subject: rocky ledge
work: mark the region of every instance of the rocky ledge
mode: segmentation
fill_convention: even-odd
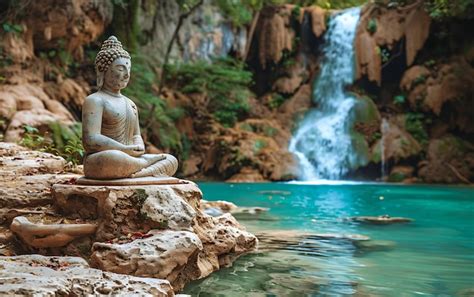
[[[0,255],[9,256],[23,254],[22,258],[14,257],[1,258],[2,274],[22,274],[17,280],[0,285],[0,292],[12,294],[23,294],[24,286],[14,285],[28,282],[37,283],[38,293],[54,294],[58,292],[86,294],[100,294],[99,286],[111,294],[120,293],[146,294],[167,296],[179,291],[190,281],[205,277],[214,271],[231,264],[238,256],[256,249],[258,239],[244,229],[230,213],[214,217],[207,215],[201,206],[202,194],[197,185],[191,182],[173,185],[89,186],[74,184],[79,175],[66,172],[65,162],[58,161],[52,166],[38,170],[35,161],[39,156],[35,153],[26,154],[24,149],[15,145],[2,143],[0,172],[10,171],[16,161],[34,165],[31,170],[14,171],[15,177],[3,175],[1,183],[8,194],[1,205]],[[76,273],[71,264],[59,265],[61,269],[51,269],[49,261],[69,263],[70,257],[61,256],[79,256],[89,262],[92,268],[80,261],[82,271],[75,276],[80,279],[77,291],[68,291],[62,288],[71,288],[66,282],[77,282],[69,275]],[[120,286],[112,286],[98,277],[96,281],[87,281],[87,275],[100,275],[112,283],[115,278],[114,273],[131,275],[123,278]],[[34,269],[47,271],[58,279],[56,284],[37,277]],[[56,255],[55,261],[45,257],[40,261],[34,260],[39,256],[31,254]],[[57,158],[41,152],[41,159]],[[9,261],[18,262],[20,266],[2,264]],[[129,283],[139,283],[129,291]],[[30,286],[28,292],[33,293],[35,286]],[[22,158],[14,158],[20,151]],[[101,275],[100,270],[108,272]],[[42,160],[41,164],[50,164]],[[27,193],[28,199],[22,199]],[[37,261],[31,266],[30,261]],[[82,287],[82,282],[88,283]]]

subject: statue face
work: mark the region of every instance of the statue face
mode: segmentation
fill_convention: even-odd
[[[130,77],[131,63],[130,59],[119,57],[110,65],[105,73],[104,80],[104,85],[107,89],[114,90],[120,90],[126,87],[129,81]]]

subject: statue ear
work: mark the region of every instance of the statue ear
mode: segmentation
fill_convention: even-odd
[[[99,72],[98,70],[97,75],[97,86],[100,90],[103,85],[104,81],[104,72]]]

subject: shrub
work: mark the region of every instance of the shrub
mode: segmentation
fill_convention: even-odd
[[[174,152],[181,153],[182,149],[182,142],[181,135],[176,127],[175,122],[184,115],[184,110],[180,108],[170,108],[162,98],[156,95],[154,85],[157,80],[157,75],[155,71],[151,66],[155,63],[145,56],[139,55],[132,55],[132,66],[131,81],[129,86],[122,92],[127,96],[134,100],[134,101],[140,109],[140,122],[142,127],[145,127],[145,132],[151,142],[163,148],[172,150]]]
[[[425,118],[425,115],[421,113],[409,113],[406,115],[405,126],[406,130],[423,146],[427,144],[428,142],[428,134],[426,130],[426,124],[430,124],[430,120]]]
[[[187,93],[199,93],[206,96],[209,110],[217,121],[227,127],[233,126],[237,120],[243,117],[249,110],[248,98],[251,94],[249,87],[252,80],[252,73],[246,70],[243,63],[229,58],[216,59],[213,64],[205,61],[200,61],[193,63],[180,64],[170,65],[169,77],[166,81],[174,81],[180,87],[182,92]]]
[[[58,122],[52,122],[49,127],[51,133],[46,133],[42,135],[37,128],[25,125],[23,137],[20,142],[20,144],[31,149],[50,153],[62,157],[67,161],[75,165],[81,164],[84,156],[84,149],[82,145],[81,135],[82,133],[82,127],[80,123],[66,127]]]
[[[375,19],[373,18],[371,18],[368,23],[367,26],[367,31],[372,34],[374,34],[377,30],[377,23]]]

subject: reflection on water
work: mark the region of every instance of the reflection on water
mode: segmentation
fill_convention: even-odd
[[[346,295],[363,296],[403,296],[426,295],[451,296],[474,290],[474,211],[473,188],[374,185],[306,185],[284,184],[199,184],[207,200],[228,200],[242,206],[257,206],[270,208],[269,212],[251,216],[247,215],[238,218],[252,232],[260,237],[260,252],[241,257],[232,267],[223,269],[202,280],[194,282],[187,286],[183,292],[197,296],[342,296]],[[363,215],[375,216],[383,214],[413,218],[414,222],[406,224],[380,225],[360,224],[344,220],[348,217]],[[368,236],[371,240],[365,240],[356,234]]]

